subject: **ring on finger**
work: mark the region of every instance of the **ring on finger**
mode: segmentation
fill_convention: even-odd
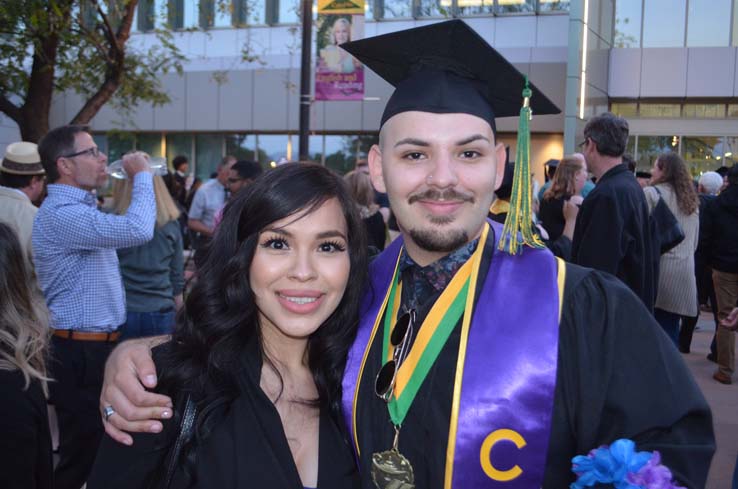
[[[114,408],[110,405],[108,405],[103,408],[103,414],[106,421],[110,420],[109,419],[115,412]]]

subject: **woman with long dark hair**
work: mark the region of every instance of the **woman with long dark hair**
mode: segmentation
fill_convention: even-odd
[[[49,334],[47,309],[41,298],[34,296],[29,286],[31,274],[25,265],[25,254],[13,229],[4,223],[0,223],[0,395],[2,402],[0,409],[0,487],[7,489],[40,489],[53,487],[53,470],[50,432],[49,428],[46,401],[48,394],[46,368]]]
[[[197,409],[193,432],[176,460],[171,487],[223,488],[238,487],[299,488],[303,487],[340,488],[358,487],[358,478],[351,451],[339,426],[341,379],[348,350],[356,332],[359,300],[367,269],[365,229],[342,179],[323,167],[311,164],[287,164],[264,174],[226,206],[223,220],[208,250],[195,285],[179,315],[171,341],[153,350],[161,380],[157,390],[172,397],[180,411],[191,398]],[[122,446],[106,436],[87,488],[116,488],[161,487],[180,428],[182,411],[176,412],[160,434],[138,435],[132,447]]]
[[[686,238],[678,245],[660,256],[659,281],[654,313],[655,318],[677,346],[681,317],[688,318],[696,316],[698,312],[696,281],[694,274],[694,253],[697,247],[699,238],[699,200],[691,176],[683,159],[677,153],[666,153],[658,156],[652,168],[651,186],[644,188],[646,199],[652,212],[660,198],[664,201],[680,225]]]

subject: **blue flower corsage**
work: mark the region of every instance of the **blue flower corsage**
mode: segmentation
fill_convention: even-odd
[[[649,452],[635,452],[635,442],[628,439],[620,439],[607,446],[603,446],[593,450],[586,456],[579,455],[572,459],[572,470],[578,476],[577,481],[570,485],[570,489],[581,489],[594,486],[598,484],[611,484],[616,489],[685,489],[673,482],[671,471],[661,463],[659,451]]]

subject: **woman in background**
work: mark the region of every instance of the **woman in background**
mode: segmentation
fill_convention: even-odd
[[[371,181],[370,176],[366,173],[354,170],[346,174],[344,178],[348,185],[350,191],[358,206],[359,212],[367,231],[368,245],[375,247],[379,252],[384,249],[387,236],[387,231],[386,226],[378,205],[374,201],[374,191]]]
[[[144,245],[117,250],[121,272],[126,292],[127,321],[122,330],[122,339],[126,339],[144,336],[153,336],[171,333],[174,323],[175,312],[182,303],[182,294],[184,287],[182,234],[177,220],[180,213],[161,176],[154,176],[153,180],[157,211],[156,226],[153,239]],[[116,180],[113,187],[114,213],[121,215],[126,213],[131,201],[132,185],[129,180]]]
[[[0,222],[0,399],[0,486],[4,489],[52,489],[53,470],[51,440],[47,410],[47,394],[46,360],[49,334],[48,313],[40,298],[34,296],[28,286],[30,278],[17,236],[9,226]]]
[[[581,204],[580,194],[587,180],[588,174],[587,165],[583,158],[579,158],[572,156],[562,158],[558,165],[549,188],[544,192],[538,213],[539,219],[549,236],[550,241],[555,241],[565,232],[566,222],[563,210],[565,201],[575,198],[575,204]],[[573,229],[572,234],[569,238],[573,238]]]
[[[666,153],[659,156],[653,164],[651,186],[643,188],[651,212],[662,198],[683,230],[685,238],[682,242],[667,252],[661,255],[659,269],[659,281],[654,313],[655,318],[677,346],[681,319],[695,317],[698,313],[696,279],[694,273],[694,254],[698,244],[699,234],[699,200],[692,179],[682,158],[674,153]]]

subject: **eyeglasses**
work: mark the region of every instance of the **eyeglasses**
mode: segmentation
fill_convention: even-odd
[[[392,330],[390,337],[390,342],[394,349],[393,359],[384,364],[377,375],[375,382],[375,391],[376,395],[388,403],[394,389],[398,369],[409,353],[409,341],[412,336],[412,331],[415,320],[415,311],[412,310],[403,314],[398,320]]]
[[[577,147],[582,148],[589,140],[589,138],[587,137],[581,142],[577,145]]]
[[[60,156],[63,157],[70,158],[74,157],[88,154],[95,158],[98,158],[101,154],[98,147],[93,147],[84,150],[69,154],[63,155]]]
[[[229,177],[228,180],[229,183],[236,183],[245,179],[241,178],[235,178]]]

